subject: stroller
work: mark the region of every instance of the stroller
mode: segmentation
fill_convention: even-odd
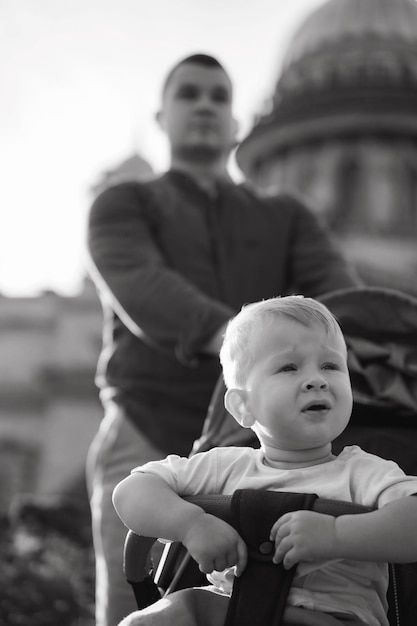
[[[346,339],[354,400],[354,409],[349,426],[333,444],[333,450],[336,455],[347,445],[357,444],[366,451],[396,461],[407,474],[417,475],[417,299],[400,292],[376,287],[342,289],[325,295],[319,299],[338,317]],[[248,587],[242,582],[246,574],[235,583],[226,622],[227,626],[258,624],[265,626],[280,626],[294,571],[273,566],[265,540],[273,521],[285,510],[288,493],[278,492],[241,490],[232,496],[194,496],[192,500],[210,513],[218,516],[238,528],[249,548]],[[132,586],[139,608],[144,608],[166,594],[179,589],[206,584],[206,580],[181,544],[172,544],[166,548],[156,573],[149,569],[149,553],[155,539],[141,537],[129,531],[125,544],[124,565],[126,578]],[[241,427],[226,411],[223,404],[224,384],[219,380],[213,395],[201,437],[195,442],[192,454],[216,447],[233,445],[259,447],[259,443],[252,431]],[[417,622],[417,564],[390,564],[390,582],[388,597],[390,626],[414,626]],[[310,494],[301,494],[304,498],[299,506],[333,515],[364,512],[364,507],[348,503],[312,498]],[[262,602],[256,603],[256,596],[262,596]]]

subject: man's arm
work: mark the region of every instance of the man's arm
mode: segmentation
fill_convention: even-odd
[[[417,561],[417,497],[409,495],[372,512],[354,515],[343,515],[337,518],[308,511],[298,511],[283,515],[273,526],[271,532],[271,541],[275,542],[274,562],[282,562],[287,569],[300,561],[311,561],[340,558],[366,561],[408,563]]]
[[[94,202],[89,216],[88,233],[89,271],[104,300],[133,334],[156,348],[175,356],[186,363],[192,359],[234,313],[231,308],[207,295],[169,264],[158,244],[156,233],[157,229],[150,217],[150,211],[140,185],[134,184],[126,184],[108,189]]]
[[[200,570],[204,573],[209,573],[214,570],[221,571],[228,567],[237,566],[236,575],[240,575],[246,566],[247,556],[246,545],[235,530],[230,525],[214,516],[205,513],[201,507],[185,501],[159,476],[142,472],[135,472],[118,484],[113,492],[113,503],[118,514],[125,525],[139,535],[162,538],[182,543],[199,565]]]

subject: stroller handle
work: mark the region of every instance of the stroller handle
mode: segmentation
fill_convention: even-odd
[[[142,582],[148,575],[149,566],[148,556],[156,537],[144,537],[129,530],[126,538],[124,552],[124,570],[126,579],[131,583]],[[231,507],[232,495],[210,494],[187,496],[184,500],[199,506],[207,513],[214,515],[231,524]],[[344,501],[323,498],[317,497],[311,509],[316,512],[337,517],[341,515],[364,513],[372,511],[371,507]],[[276,492],[277,504],[281,492]]]

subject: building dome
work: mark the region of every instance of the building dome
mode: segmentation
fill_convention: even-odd
[[[154,172],[151,166],[143,157],[138,154],[134,153],[111,169],[102,172],[99,179],[92,187],[93,194],[97,195],[109,187],[120,183],[133,181],[142,182],[149,180],[155,176]]]
[[[293,38],[283,62],[283,68],[273,96],[271,113],[261,117],[249,135],[238,148],[237,161],[242,170],[249,176],[262,160],[276,153],[306,142],[368,133],[404,135],[408,137],[417,136],[417,2],[413,0],[328,0],[305,20]]]
[[[383,40],[397,38],[400,43],[415,45],[417,38],[416,28],[417,22],[417,3],[413,0],[329,0],[308,17],[305,20],[293,37],[291,45],[284,60],[284,68],[289,66],[303,58],[329,46],[338,45],[344,38],[359,39],[365,39],[369,37],[377,37]]]

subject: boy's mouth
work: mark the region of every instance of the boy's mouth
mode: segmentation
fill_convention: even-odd
[[[330,403],[326,401],[313,401],[309,403],[303,408],[303,412],[316,412],[325,411],[330,409]]]

